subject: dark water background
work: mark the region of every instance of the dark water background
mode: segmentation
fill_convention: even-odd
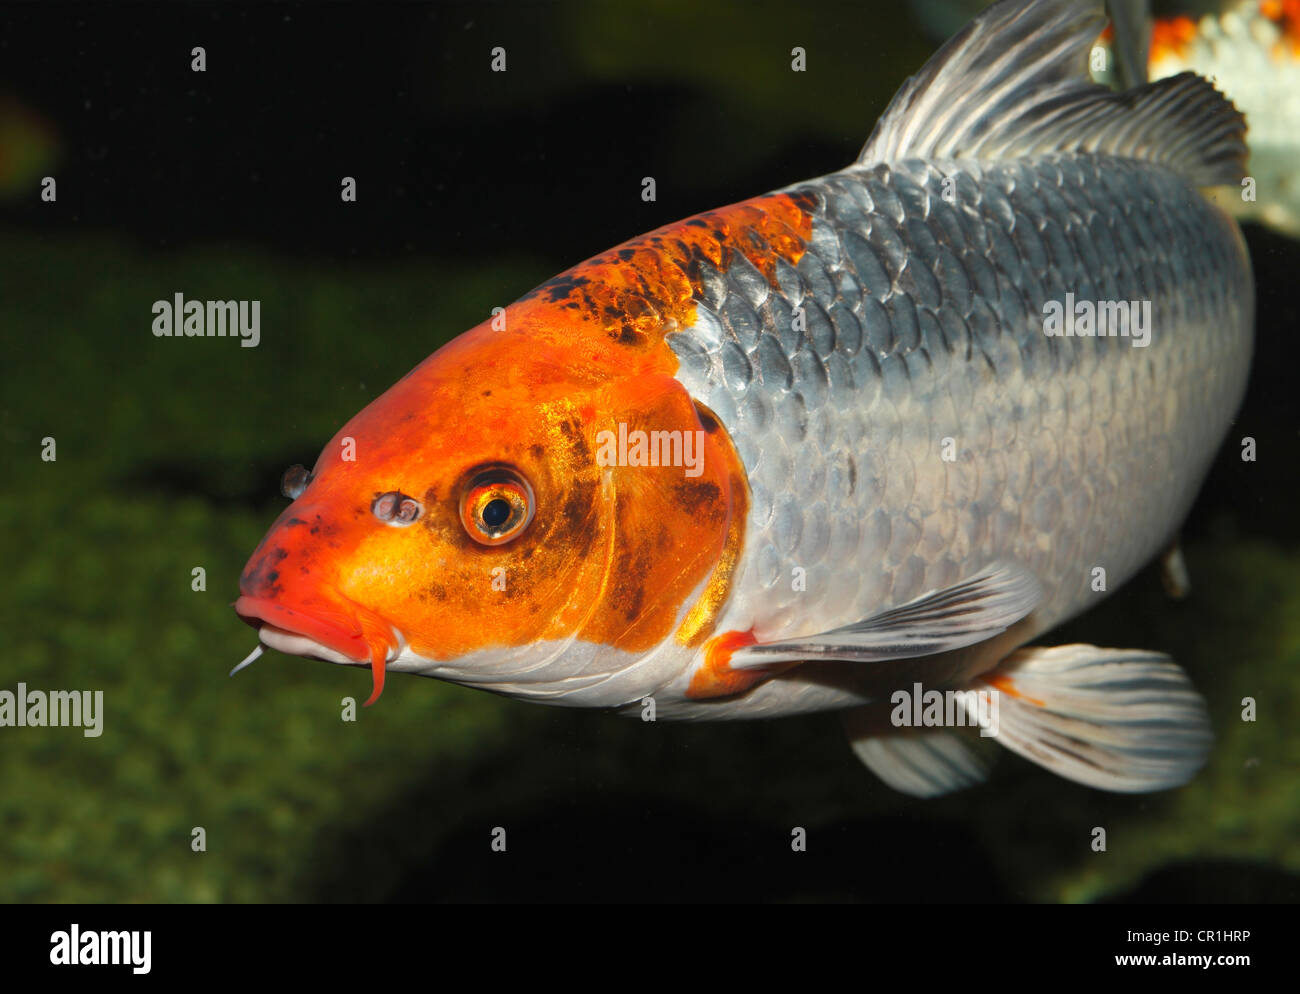
[[[338,426],[437,346],[568,265],[660,224],[839,168],[852,159],[898,84],[936,47],[904,5],[892,3],[665,3],[25,6],[0,7],[0,271],[0,689],[103,689],[106,714],[101,738],[66,729],[0,729],[0,901],[684,899],[925,901],[1296,900],[1300,895],[1300,738],[1300,587],[1297,583],[1297,242],[1248,225],[1259,293],[1258,353],[1246,403],[1184,532],[1194,594],[1170,603],[1153,568],[1049,640],[1170,651],[1207,695],[1218,739],[1210,764],[1188,788],[1158,796],[1113,796],[1070,784],[1005,753],[986,786],[931,803],[894,795],[855,762],[833,717],[679,727],[523,704],[418,678],[391,676],[382,701],[352,724],[339,721],[340,698],[368,694],[369,674],[272,654],[232,681],[225,674],[255,643],[230,608],[242,563],[282,506],[278,477],[290,462],[310,464]],[[153,338],[151,304],[178,291],[193,299],[261,299],[262,343]],[[340,177],[357,177],[359,203],[340,203]],[[57,203],[38,201],[40,176],[57,177]],[[507,48],[508,72],[489,72],[491,47]],[[791,827],[808,829],[808,852],[790,852]],[[507,828],[508,853],[488,851],[493,827]],[[1090,851],[1093,826],[1108,828],[1108,852]],[[793,45],[808,50],[807,72],[789,71]],[[1258,439],[1258,462],[1238,458],[1244,435]],[[1243,696],[1259,701],[1258,722],[1239,720]],[[207,72],[190,71],[192,46],[206,47]],[[641,201],[642,176],[656,177],[658,201]],[[57,462],[40,460],[44,437],[57,439]],[[190,590],[194,567],[207,570],[207,591]],[[194,827],[206,829],[207,852],[191,851]]]

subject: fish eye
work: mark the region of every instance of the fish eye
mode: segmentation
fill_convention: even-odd
[[[495,546],[509,542],[523,532],[532,519],[534,511],[534,495],[527,481],[519,473],[504,467],[495,467],[479,474],[472,479],[466,489],[461,502],[462,523],[470,537],[481,544]]]
[[[415,521],[422,512],[422,504],[417,500],[399,492],[393,491],[377,495],[371,505],[372,514],[379,520],[394,526],[405,526]]]

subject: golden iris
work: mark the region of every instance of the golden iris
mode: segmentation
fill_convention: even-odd
[[[495,468],[479,475],[467,487],[461,503],[461,518],[467,532],[476,542],[491,546],[500,545],[510,541],[522,533],[532,519],[534,511],[534,497],[530,486],[522,476],[510,470]]]

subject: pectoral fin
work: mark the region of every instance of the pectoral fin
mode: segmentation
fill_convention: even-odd
[[[1041,600],[1041,588],[1033,575],[1015,564],[995,563],[968,579],[862,621],[819,634],[788,640],[739,646],[732,651],[727,662],[732,670],[763,668],[782,663],[832,659],[854,662],[874,662],[918,657],[965,647],[985,640],[1000,633],[1029,614]]]

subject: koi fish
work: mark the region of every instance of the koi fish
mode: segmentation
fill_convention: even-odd
[[[1258,221],[1294,238],[1300,238],[1300,100],[1300,0],[1239,0],[1227,9],[1195,19],[1185,16],[1157,20],[1153,27],[1149,66],[1150,79],[1160,79],[1191,70],[1209,78],[1245,113],[1250,125],[1249,194],[1223,198],[1223,206],[1239,218]]]
[[[904,83],[855,162],[837,172],[665,226],[571,268],[441,348],[343,426],[310,470],[294,466],[282,482],[290,503],[249,559],[234,607],[266,648],[371,670],[374,702],[388,670],[428,676],[537,702],[681,719],[746,719],[839,710],[857,756],[890,786],[923,797],[977,783],[988,771],[955,726],[991,700],[998,743],[1063,776],[1108,791],[1149,791],[1184,784],[1204,762],[1212,739],[1203,702],[1180,667],[1159,651],[1027,644],[1096,603],[1171,543],[1243,398],[1253,339],[1253,277],[1238,226],[1198,189],[1240,182],[1246,153],[1244,118],[1205,80],[1187,73],[1117,94],[1088,78],[1089,54],[1105,22],[1096,3],[1008,0],[981,14]],[[951,691],[959,704],[946,725],[911,721],[897,696]]]

